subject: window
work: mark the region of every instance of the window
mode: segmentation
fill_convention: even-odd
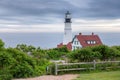
[[[74,44],[77,45],[80,43],[78,41],[74,41]]]
[[[74,41],[74,44],[76,44],[76,41]]]
[[[91,41],[91,44],[93,44],[93,41]]]
[[[96,44],[96,41],[93,41],[93,44]]]
[[[77,42],[77,46],[79,44],[78,40]]]
[[[87,41],[87,44],[96,44],[96,41],[90,40],[92,41]]]
[[[71,22],[70,19],[66,19],[66,22]]]
[[[77,42],[77,41],[75,41],[74,43],[76,46]]]
[[[90,41],[87,41],[88,44],[90,44]]]

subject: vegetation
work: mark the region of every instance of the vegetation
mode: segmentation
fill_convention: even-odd
[[[0,41],[0,46],[1,44],[0,49],[0,80],[11,80],[13,78],[20,78],[29,77],[38,76],[44,74],[45,74],[46,70],[46,68],[49,64],[50,62],[46,59],[44,57],[37,57],[31,54],[32,55],[28,55],[26,50],[26,52],[25,52],[15,48],[4,48],[4,41],[3,43],[1,39]],[[31,52],[35,52],[33,53],[37,52],[35,48],[34,50],[31,50]],[[25,51],[24,47],[22,50],[24,49]],[[43,54],[39,55],[41,56]]]
[[[120,60],[120,46],[115,46],[109,47],[105,45],[98,46],[92,47],[82,48],[78,50],[72,51],[67,50],[67,48],[65,46],[61,48],[55,48],[46,50],[42,49],[39,47],[37,48],[31,45],[19,44],[15,47],[17,48],[6,48],[4,47],[4,43],[1,39],[0,42],[0,80],[11,80],[13,78],[17,78],[32,77],[41,75],[46,74],[47,74],[46,71],[47,66],[51,64],[54,65],[49,61],[52,60],[66,60],[66,58],[68,62],[86,62],[96,60],[100,61],[104,60]]]
[[[49,57],[49,59],[56,60],[62,59],[66,57],[69,52],[65,46],[61,47],[63,48],[56,48],[48,50],[47,53]]]
[[[120,46],[110,47],[109,47],[105,45],[101,45],[99,46],[89,47],[78,49],[80,50],[76,50],[72,52],[71,53],[69,56],[72,62],[76,62],[74,61],[81,62],[90,62],[94,60],[108,61],[109,60],[116,60],[120,58],[120,52],[119,48]]]
[[[76,79],[74,80],[119,80],[120,78],[120,71],[111,71],[109,72],[104,72],[92,73],[88,74],[90,73],[84,74],[80,74],[80,76]]]

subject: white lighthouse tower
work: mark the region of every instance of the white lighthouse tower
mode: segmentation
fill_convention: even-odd
[[[65,15],[65,23],[64,34],[63,45],[67,45],[68,43],[72,41],[72,33],[71,22],[72,24],[71,19],[71,15],[68,10],[67,13]]]

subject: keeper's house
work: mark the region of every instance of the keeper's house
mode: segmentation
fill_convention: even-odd
[[[72,50],[79,49],[79,48],[91,46],[102,45],[102,43],[98,35],[96,35],[93,33],[90,35],[82,35],[82,33],[79,33],[79,35],[75,35],[72,41],[71,47],[72,45]]]
[[[102,45],[102,41],[100,40],[99,36],[93,33],[90,35],[82,35],[82,33],[79,33],[79,35],[75,35],[72,40],[72,42],[70,42],[66,45],[67,49],[72,50],[74,50],[86,47],[91,46]],[[63,46],[63,43],[60,43],[60,44],[56,46],[59,48]]]

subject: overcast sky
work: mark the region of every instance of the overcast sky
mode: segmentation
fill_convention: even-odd
[[[63,32],[64,30],[64,15],[66,11],[70,11],[72,15],[72,26],[73,32],[79,31],[80,32],[120,32],[120,0],[0,0],[0,32]]]

